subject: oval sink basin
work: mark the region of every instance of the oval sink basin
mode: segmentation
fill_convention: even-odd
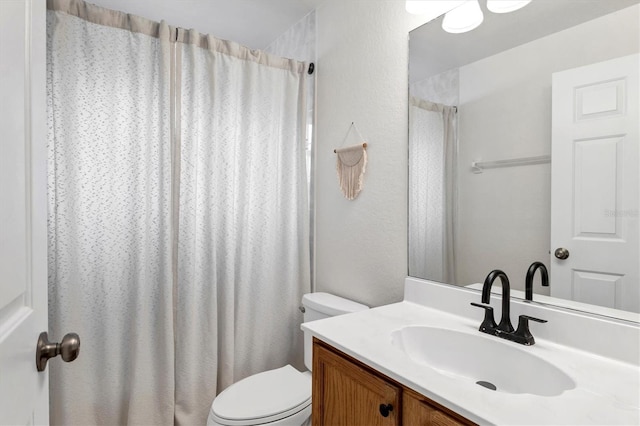
[[[560,369],[539,357],[527,352],[528,347],[519,348],[491,336],[486,336],[480,333],[476,335],[452,330],[425,326],[408,326],[392,332],[392,344],[401,349],[414,361],[429,367],[449,377],[465,380],[495,391],[516,394],[532,394],[542,396],[555,396],[575,387],[575,382]]]

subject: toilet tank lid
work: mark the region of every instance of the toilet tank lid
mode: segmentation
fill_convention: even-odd
[[[302,299],[302,303],[305,308],[309,308],[328,315],[332,316],[356,312],[368,309],[370,308],[365,305],[331,294],[323,292],[305,294]]]

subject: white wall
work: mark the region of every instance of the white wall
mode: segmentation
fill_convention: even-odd
[[[300,20],[271,42],[264,50],[270,53],[284,57],[295,59],[299,61],[307,61],[312,62],[316,60],[316,15],[314,10]]]
[[[373,306],[394,302],[403,298],[403,280],[407,273],[407,157],[408,111],[407,96],[408,74],[408,31],[418,19],[405,12],[403,0],[328,0],[317,9],[318,39],[317,95],[316,212],[316,290],[330,292]],[[362,192],[354,201],[347,201],[340,192],[336,176],[334,148],[341,146],[353,120],[369,145],[367,149],[369,159]],[[358,143],[357,139],[351,137],[344,144]]]
[[[487,170],[482,174],[471,174],[470,163],[480,158],[485,161],[550,154],[551,138],[551,73],[638,52],[639,43],[638,22],[640,6],[634,6],[504,52],[460,68],[459,141],[459,210],[457,256],[457,276],[459,283],[481,282],[489,271],[496,268],[504,269],[512,280],[512,287],[523,288],[525,275],[528,265],[537,259],[549,265],[550,213],[550,168],[549,164]]]

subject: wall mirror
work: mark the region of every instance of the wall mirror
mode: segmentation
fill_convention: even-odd
[[[638,73],[640,34],[640,9],[639,0],[534,0],[518,11],[498,14],[487,11],[486,0],[479,0],[484,19],[481,25],[468,33],[452,34],[442,30],[442,16],[410,32],[409,106],[409,276],[479,289],[489,271],[502,268],[510,278],[513,297],[524,296],[526,269],[535,261],[543,262],[549,271],[549,287],[541,287],[540,274],[535,274],[533,300],[635,321],[640,320],[640,220]]]

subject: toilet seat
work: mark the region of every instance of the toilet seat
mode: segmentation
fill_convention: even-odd
[[[311,405],[311,375],[308,371],[303,373],[288,365],[281,368],[267,371],[248,377],[232,385],[215,398],[212,404],[209,418],[219,424],[231,426],[246,426],[274,422],[296,414]]]

